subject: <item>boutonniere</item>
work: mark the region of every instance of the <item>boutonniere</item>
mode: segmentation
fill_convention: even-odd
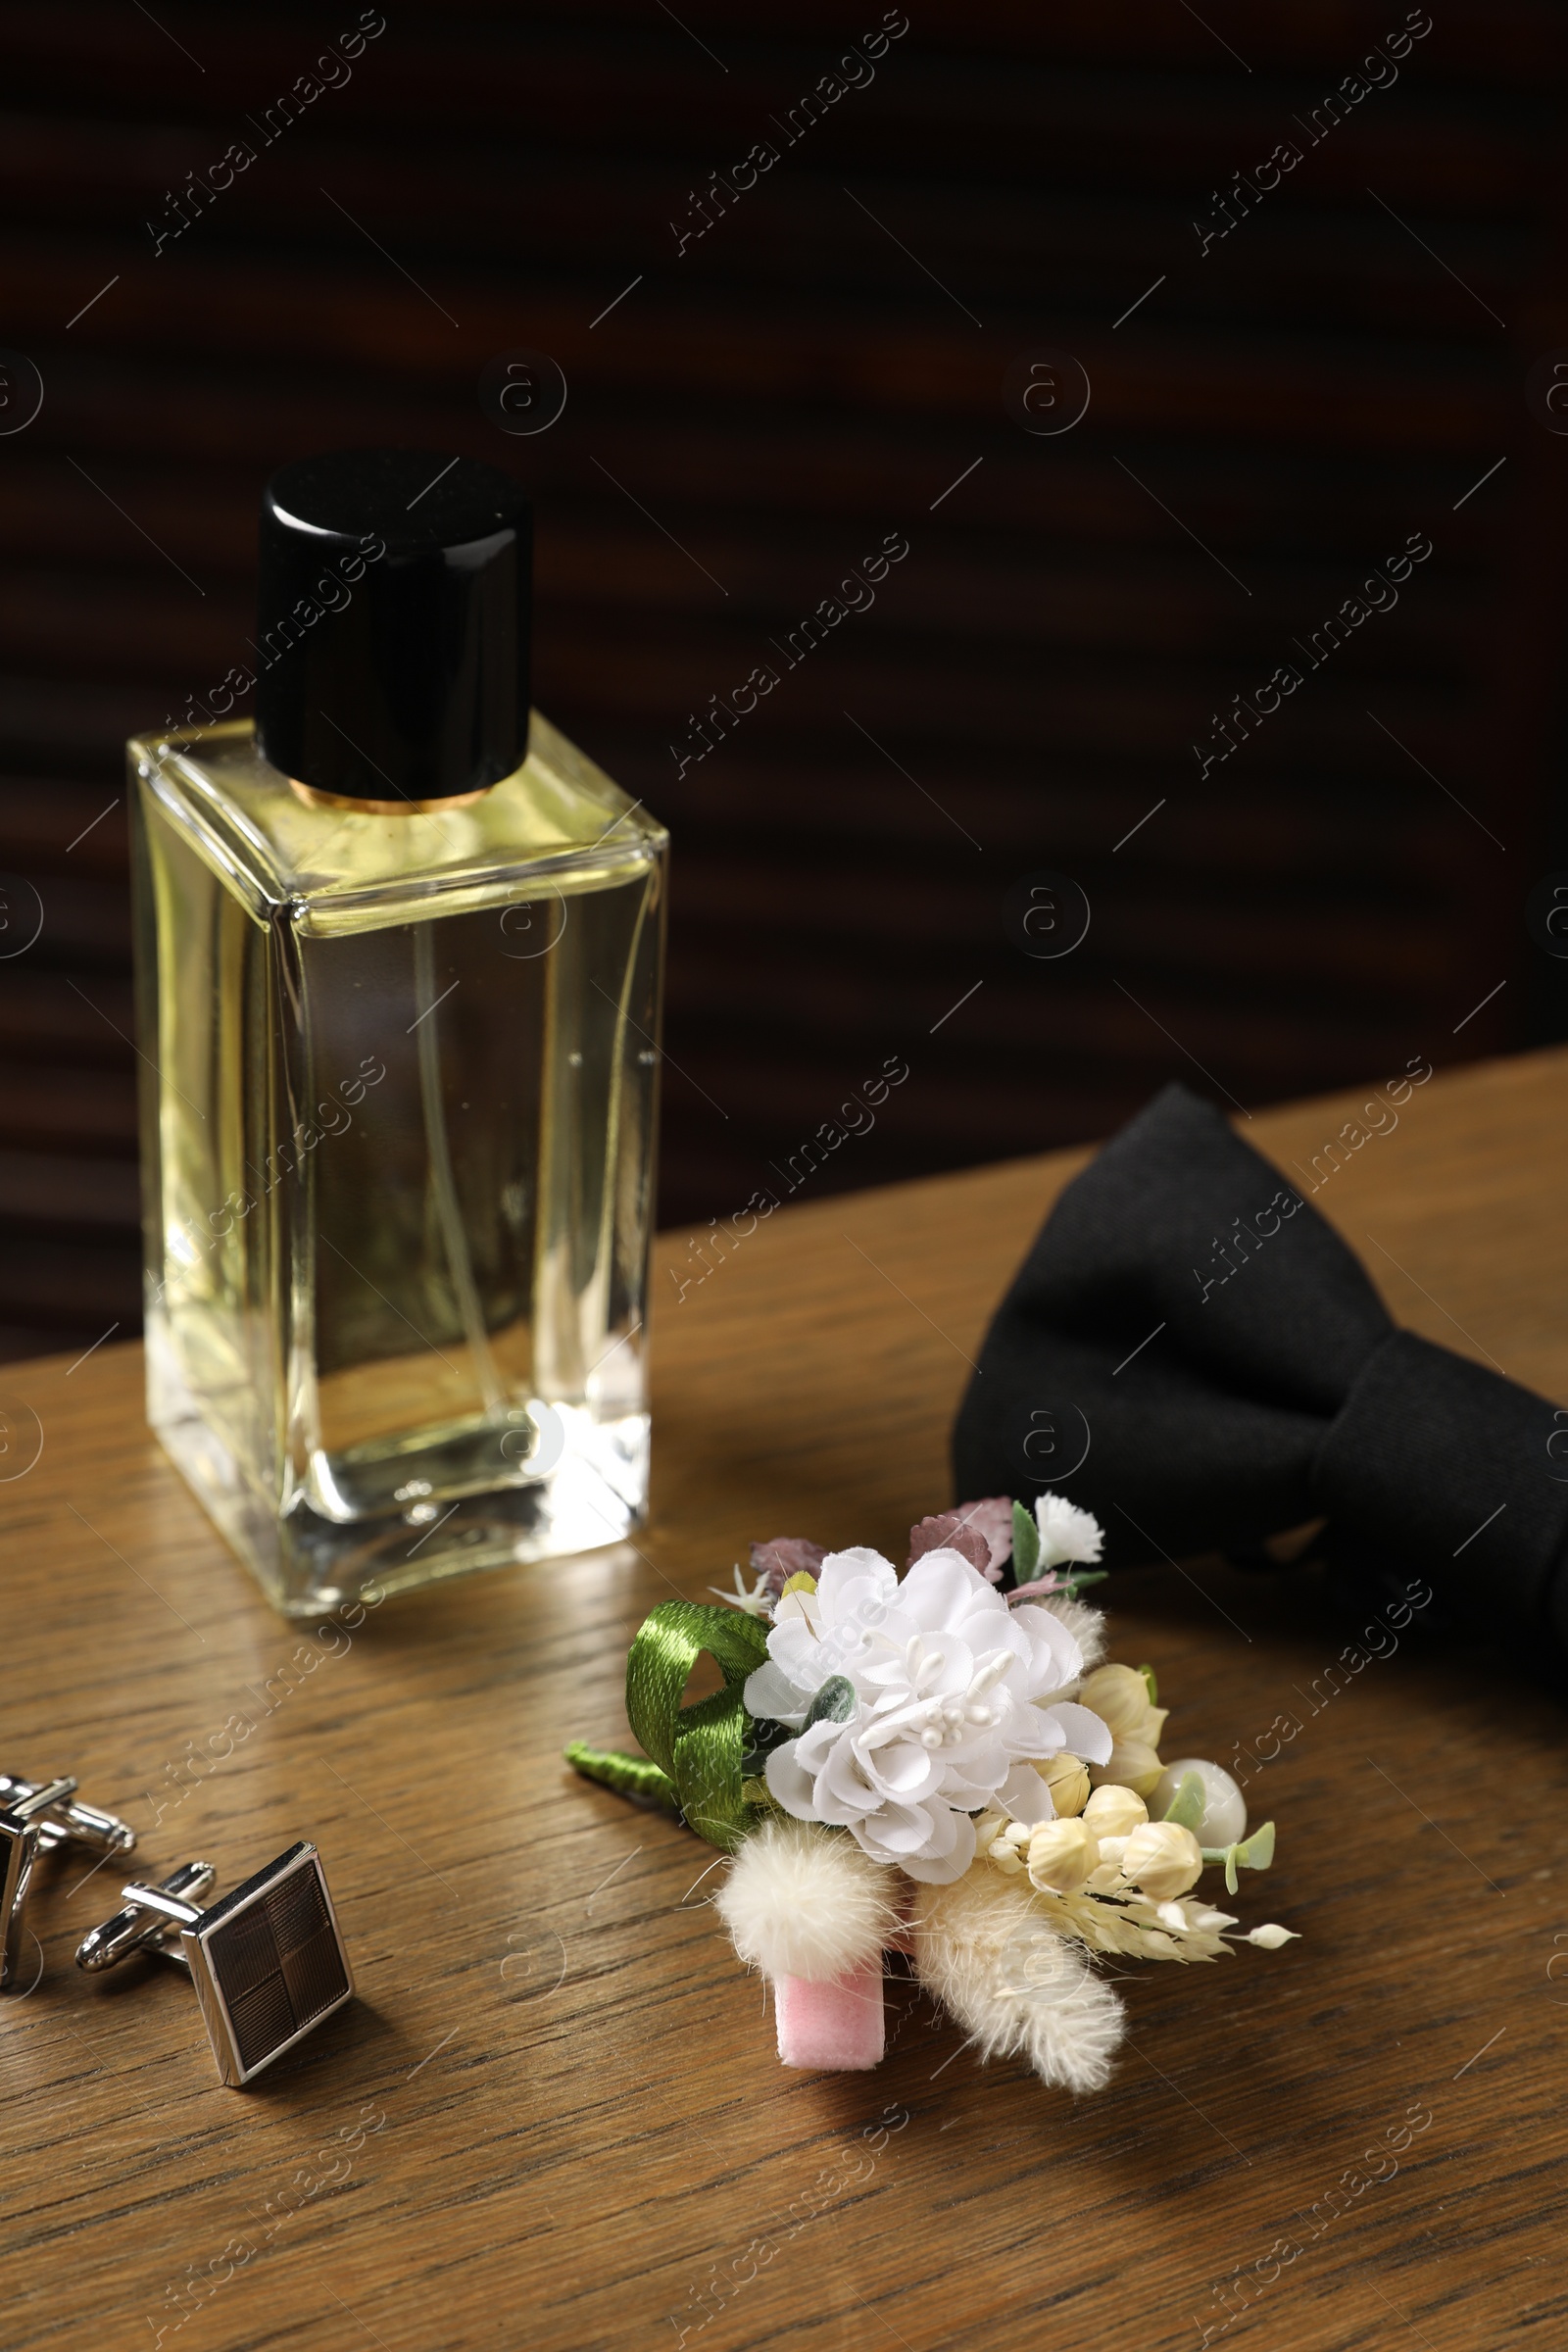
[[[1166,1719],[1152,1667],[1107,1662],[1104,1615],[1078,1594],[1099,1578],[1102,1530],[1090,1514],[1047,1494],[1033,1507],[990,1497],[914,1527],[905,1573],[865,1546],[831,1552],[798,1538],[758,1544],[718,1605],[662,1602],[641,1626],[628,1655],[625,1706],[645,1758],[571,1744],[565,1756],[581,1774],[672,1814],[733,1860],[714,1900],[738,1956],[773,1985],[780,2060],[791,2066],[837,2069],[873,2067],[883,2055],[883,1954],[904,1951],[920,1982],[986,2057],[1024,2055],[1045,2082],[1086,2091],[1103,2086],[1124,2029],[1121,2003],[1095,1967],[1102,1958],[1212,1961],[1241,1940],[1274,1949],[1293,1932],[1267,1925],[1237,1936],[1238,1919],[1196,1890],[1204,1869],[1220,1869],[1234,1897],[1241,1870],[1268,1868],[1275,1847],[1272,1822],[1249,1834],[1241,1788],[1215,1762],[1161,1756]],[[706,1651],[724,1678],[720,1691],[683,1705],[689,1674]]]

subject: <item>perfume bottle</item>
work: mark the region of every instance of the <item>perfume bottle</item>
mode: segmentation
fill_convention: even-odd
[[[149,1421],[212,1517],[282,1611],[300,1617],[476,1568],[572,1553],[619,1539],[645,1511],[649,1458],[644,1312],[656,1125],[666,833],[529,706],[531,514],[514,483],[487,465],[421,452],[364,450],[286,465],[263,495],[256,670],[231,669],[201,720],[131,741]],[[255,720],[228,715],[255,687]]]

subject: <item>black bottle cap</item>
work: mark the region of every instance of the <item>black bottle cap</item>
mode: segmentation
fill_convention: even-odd
[[[287,464],[269,482],[262,501],[259,564],[257,718],[260,748],[270,763],[294,780],[338,797],[386,802],[450,799],[485,788],[514,771],[526,756],[529,712],[532,527],[530,503],[510,478],[485,463],[421,451],[364,450],[331,453]]]

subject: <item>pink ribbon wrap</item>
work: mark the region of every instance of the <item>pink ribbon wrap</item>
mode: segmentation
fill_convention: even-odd
[[[783,1975],[774,1981],[778,2056],[785,2066],[815,2071],[863,2071],[879,2065],[885,2050],[883,1973],[881,1953],[836,1980],[816,1983]]]

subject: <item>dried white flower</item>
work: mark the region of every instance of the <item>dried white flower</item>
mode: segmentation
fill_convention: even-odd
[[[718,1588],[707,1588],[716,1598],[751,1616],[766,1620],[772,1615],[773,1600],[768,1572],[764,1569],[759,1574],[753,1587],[748,1589],[743,1579],[743,1573],[738,1563],[734,1567],[734,1592]]]
[[[1093,1514],[1069,1502],[1065,1497],[1047,1492],[1036,1497],[1035,1515],[1040,1537],[1040,1552],[1036,1570],[1041,1574],[1067,1563],[1090,1565],[1100,1560],[1103,1545],[1103,1532]]]
[[[977,1849],[974,1815],[993,1803],[1026,1823],[1053,1818],[1051,1791],[1028,1760],[1071,1751],[1093,1761],[1109,1757],[1112,1740],[1102,1721],[1086,1707],[1053,1697],[1081,1674],[1079,1645],[1055,1617],[1037,1606],[1012,1607],[970,1562],[941,1546],[919,1557],[901,1584],[890,1562],[860,1546],[824,1558],[814,1593],[787,1593],[776,1609],[767,1661],[746,1682],[745,1704],[752,1716],[778,1719],[799,1733],[767,1756],[766,1783],[775,1802],[796,1818],[847,1827],[868,1854],[930,1884],[951,1884],[966,1870]]]

